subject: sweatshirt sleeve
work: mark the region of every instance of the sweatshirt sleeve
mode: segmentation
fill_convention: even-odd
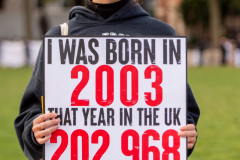
[[[196,126],[200,115],[200,111],[197,103],[195,99],[191,89],[188,83],[187,84],[187,123],[190,124],[194,124],[196,128]],[[190,156],[193,151],[194,147],[192,149],[188,149],[188,157]]]
[[[38,116],[42,114],[42,110],[41,97],[43,94],[43,47],[41,46],[35,66],[32,76],[25,91],[21,101],[20,106],[19,114],[15,120],[14,123],[16,133],[21,147],[26,157],[30,160],[34,160],[41,159],[43,155],[42,156],[43,150],[43,145],[38,144],[34,137],[32,129],[33,125],[33,120],[37,118]],[[53,28],[45,35],[61,35],[60,28],[59,26]]]
[[[40,145],[35,141],[32,138],[32,132],[33,120],[39,116],[42,112],[41,102],[42,90],[42,78],[41,80],[42,72],[42,50],[43,48],[41,46],[39,53],[35,67],[31,78],[22,98],[22,100],[20,106],[20,112],[18,116],[15,120],[14,124],[18,139],[22,149],[24,152],[25,156],[29,159],[40,159],[42,156],[42,145]]]

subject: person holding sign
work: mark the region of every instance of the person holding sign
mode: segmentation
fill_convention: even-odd
[[[149,16],[149,14],[144,11],[140,5],[133,0],[86,0],[86,7],[77,6],[72,8],[69,15],[69,20],[67,23],[69,28],[68,35],[75,36],[73,35],[86,36],[146,36],[177,36],[173,28],[164,22],[157,20]],[[51,109],[52,113],[42,114],[42,109],[41,98],[43,91],[43,53],[44,55],[43,47],[41,47],[39,53],[37,61],[30,81],[23,96],[20,108],[20,113],[14,123],[19,142],[26,156],[30,159],[41,159],[43,155],[43,145],[50,140],[52,134],[58,129],[58,126],[61,122],[58,115]],[[188,156],[192,153],[197,137],[196,127],[200,113],[198,106],[189,85],[187,83],[187,125],[180,128],[181,132],[177,135],[181,137],[187,137]],[[57,36],[62,35],[60,25],[49,30],[47,35]],[[94,63],[92,59],[88,59],[85,63]],[[181,63],[179,60],[177,63]]]

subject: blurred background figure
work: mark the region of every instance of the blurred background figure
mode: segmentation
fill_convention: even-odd
[[[46,13],[45,12],[44,8],[39,8],[40,17],[39,18],[39,24],[41,31],[41,35],[45,35],[49,29],[49,24]]]
[[[1,50],[0,65],[3,67],[8,67],[17,68],[25,66],[27,57],[25,53],[26,53],[26,49],[25,46],[24,41],[18,38],[16,38],[12,41],[8,41],[4,40],[1,42]]]
[[[240,33],[238,33],[236,37],[236,48],[234,54],[234,65],[238,68],[240,68]]]
[[[31,57],[29,47],[29,40],[26,38],[23,39],[25,50],[25,66],[30,66],[30,59]]]
[[[227,53],[226,49],[224,45],[226,41],[226,38],[224,37],[220,39],[221,50],[222,52],[221,63],[222,65],[226,65],[226,51]]]
[[[233,61],[233,45],[231,41],[227,38],[226,37],[222,37],[220,40],[221,48],[222,52],[222,56],[221,59],[222,65],[226,65],[227,64],[231,65]]]

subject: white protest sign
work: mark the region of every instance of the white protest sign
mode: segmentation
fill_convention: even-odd
[[[45,144],[44,155],[44,160],[101,160],[187,160],[187,155],[186,138],[180,138],[178,134],[180,127],[186,125],[186,37],[69,37],[57,37],[45,36],[44,41],[44,109],[45,113],[52,112],[56,112],[61,120],[58,130],[52,134],[50,141]]]

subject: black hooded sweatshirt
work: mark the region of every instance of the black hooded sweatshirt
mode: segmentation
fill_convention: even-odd
[[[87,8],[79,6],[72,8],[69,15],[69,21],[67,22],[69,27],[69,35],[104,36],[129,36],[176,36],[175,30],[167,24],[154,18],[150,17],[148,13],[144,11],[140,5],[133,1],[129,1],[121,8],[109,17],[105,19],[95,12]],[[34,159],[34,160],[42,158],[43,149],[43,145],[38,144],[35,139],[32,129],[33,124],[33,120],[42,114],[41,99],[42,94],[43,96],[43,49],[41,46],[34,70],[32,76],[23,96],[20,106],[20,112],[18,116],[15,120],[14,124],[18,139],[22,149],[27,158],[31,160]],[[187,105],[188,109],[187,114],[187,120],[188,124],[194,124],[196,127],[200,113],[199,109],[189,85],[187,85]],[[61,35],[61,31],[60,26],[56,26],[48,31],[47,35]],[[188,152],[188,156],[191,154],[193,149],[189,149]]]

